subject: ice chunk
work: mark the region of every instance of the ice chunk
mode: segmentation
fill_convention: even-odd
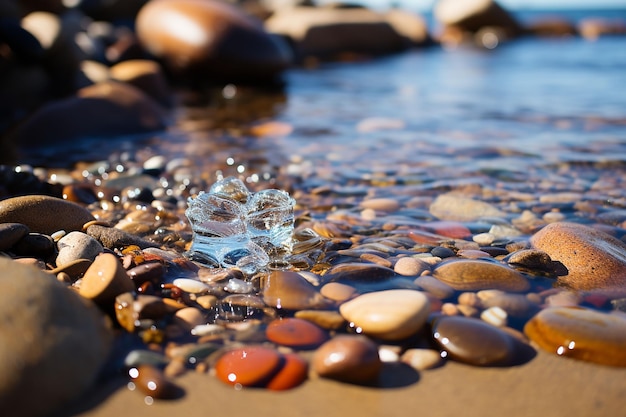
[[[200,262],[216,266],[240,268],[245,274],[252,274],[264,267],[272,260],[281,260],[290,253],[292,246],[292,237],[294,226],[294,218],[293,209],[296,201],[285,191],[271,189],[252,194],[241,180],[232,177],[228,177],[214,184],[207,193],[201,192],[196,198],[189,197],[186,213],[193,231],[193,241],[187,256]]]

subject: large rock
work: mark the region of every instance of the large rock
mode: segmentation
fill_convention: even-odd
[[[89,211],[80,205],[58,198],[41,195],[30,195],[10,198],[0,201],[0,223],[21,223],[27,226],[33,232],[48,234],[61,230],[68,232],[80,230],[85,223],[95,220]]]
[[[280,10],[275,13],[265,22],[265,26],[268,31],[288,38],[293,42],[297,56],[301,59],[308,57],[319,57],[325,59],[333,58],[343,53],[355,53],[372,55],[396,52],[404,49],[409,45],[406,38],[414,36],[405,25],[406,20],[398,15],[387,21],[384,16],[371,10],[364,8],[312,7],[294,7]],[[403,35],[399,34],[394,28],[394,23],[402,28]]]
[[[568,274],[558,278],[560,282],[574,289],[587,290],[626,286],[626,244],[619,240],[599,230],[580,224],[566,222],[550,223],[532,236],[531,243],[535,248],[545,251],[555,261],[561,262],[567,269]]]
[[[439,0],[435,6],[434,10],[434,14],[437,20],[446,27],[454,27],[466,32],[475,33],[486,27],[498,28],[504,31],[510,37],[519,35],[523,32],[522,28],[512,15],[493,0]]]
[[[230,80],[259,80],[270,79],[276,76],[291,64],[291,51],[281,39],[271,36],[264,31],[261,23],[232,6],[221,1],[209,0],[154,0],[145,5],[138,14],[136,21],[136,31],[141,44],[152,54],[165,62],[171,71],[181,76],[191,76],[196,79],[211,77]]]
[[[3,272],[0,276],[0,364],[0,408],[6,416],[21,417],[47,415],[79,396],[94,383],[109,354],[112,341],[112,334],[106,325],[103,315],[93,304],[67,288],[53,277],[32,267],[23,265],[6,258],[0,258],[0,268]]]
[[[109,81],[80,89],[76,95],[62,100],[52,101],[40,108],[12,133],[12,140],[21,146],[56,144],[84,138],[97,138],[144,133],[160,130],[165,127],[165,113],[157,103],[140,90],[127,84]]]

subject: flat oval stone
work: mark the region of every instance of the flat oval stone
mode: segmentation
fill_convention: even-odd
[[[181,390],[172,382],[166,377],[160,369],[154,366],[146,364],[142,364],[135,368],[131,368],[129,374],[137,387],[145,394],[157,399],[171,399],[176,398]]]
[[[108,253],[102,253],[96,257],[94,261],[85,273],[80,285],[79,293],[84,297],[92,300],[102,307],[112,307],[117,296],[123,293],[135,290],[134,283],[123,268],[121,263],[115,255]]]
[[[265,282],[263,289],[263,299],[267,306],[280,309],[295,310],[324,308],[333,304],[332,302],[321,295],[317,289],[298,273],[289,271],[272,271]]]
[[[57,267],[62,267],[80,259],[87,259],[93,261],[96,257],[98,255],[104,251],[103,246],[94,238],[82,232],[75,231],[69,233],[61,238],[57,243],[58,253],[56,260]]]
[[[298,355],[293,353],[283,354],[284,364],[277,374],[272,378],[266,386],[267,389],[278,391],[290,389],[302,384],[307,378],[308,374],[308,363]]]
[[[333,330],[337,330],[344,327],[346,323],[345,319],[341,316],[339,312],[335,311],[311,310],[300,310],[294,313],[294,317],[303,319],[316,324],[324,329]]]
[[[512,359],[515,353],[515,345],[512,337],[500,329],[477,319],[459,316],[439,317],[433,327],[434,338],[442,349],[447,352],[450,357],[458,361],[473,365],[485,366],[505,364]]]
[[[363,334],[386,340],[400,340],[408,337],[418,332],[424,324],[430,311],[429,301],[424,293],[413,290],[395,289],[363,294],[345,303],[340,306],[340,313],[346,320],[362,330]]]
[[[482,217],[502,217],[506,214],[496,207],[488,203],[482,201],[476,200],[451,193],[438,196],[429,208],[431,214],[441,220],[446,220],[464,222],[476,220]]]
[[[429,265],[425,262],[416,258],[412,257],[402,257],[397,260],[394,266],[394,271],[399,274],[405,276],[418,276],[425,271],[430,269]]]
[[[619,240],[603,232],[588,226],[566,222],[559,222],[547,225],[531,237],[531,243],[533,247],[544,251],[555,261],[561,262],[568,270],[567,275],[558,277],[558,281],[574,289],[585,290],[614,287],[626,286],[626,244]]]
[[[300,349],[305,349],[318,347],[328,339],[328,334],[322,329],[316,325],[308,321],[297,318],[285,318],[275,320],[269,323],[266,329],[266,336],[269,341],[285,346]]]
[[[381,370],[382,363],[379,357],[377,345],[365,336],[355,335],[338,335],[329,340],[317,349],[313,356],[312,363],[313,370],[321,377],[357,384],[368,384],[376,381]]]
[[[0,258],[0,315],[2,322],[0,329],[0,361],[2,368],[0,375],[0,406],[3,415],[16,415],[29,416],[50,415],[78,397],[91,387],[108,358],[113,343],[113,335],[99,309],[92,303],[84,299],[49,275],[30,266],[23,265],[7,258]],[[36,402],[32,399],[36,392]]]
[[[0,251],[4,251],[10,248],[14,245],[21,239],[25,237],[29,233],[29,229],[26,225],[19,223],[2,223],[0,226]]]
[[[378,211],[391,212],[397,211],[400,207],[400,203],[396,199],[388,198],[372,198],[364,200],[360,203],[360,208],[370,209]]]
[[[329,282],[321,287],[320,292],[322,295],[329,299],[342,302],[347,300],[353,297],[357,293],[357,289],[352,286],[345,284],[334,282]]]
[[[224,353],[217,361],[215,365],[216,376],[225,383],[231,385],[239,384],[245,387],[262,386],[269,382],[277,373],[281,369],[284,360],[281,354],[275,350],[261,346],[246,346],[248,347],[238,348]]]
[[[545,350],[558,355],[606,365],[624,367],[626,366],[626,320],[623,316],[607,314],[587,309],[572,307],[556,307],[544,309],[527,322],[524,328],[524,333],[535,343]]]
[[[498,289],[506,291],[519,292],[524,291],[529,289],[530,285],[527,279],[521,274],[504,265],[486,261],[467,259],[455,259],[450,261],[439,264],[433,271],[433,276],[456,290],[469,291],[474,291],[486,289]]]
[[[95,219],[88,210],[77,204],[57,198],[41,195],[30,195],[26,196],[15,197],[0,201],[0,223],[21,223],[27,226],[31,231],[50,235],[60,230],[64,230],[67,232],[81,230],[84,224]]]
[[[330,280],[350,283],[353,282],[377,282],[384,281],[395,275],[394,269],[375,264],[367,263],[341,263],[329,269],[324,277]]]

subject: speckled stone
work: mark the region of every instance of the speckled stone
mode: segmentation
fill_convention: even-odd
[[[449,357],[458,361],[473,365],[485,366],[505,364],[511,360],[515,353],[515,346],[513,338],[502,330],[483,321],[471,318],[458,316],[445,316],[437,319],[433,327],[433,335],[440,348],[448,353]]]
[[[429,300],[421,291],[397,289],[374,292],[361,295],[341,305],[340,312],[345,319],[356,327],[361,329],[364,334],[385,340],[400,340],[408,337],[418,332],[424,324],[430,309]]]
[[[555,261],[561,262],[568,270],[567,275],[558,277],[558,281],[574,289],[585,290],[614,287],[626,286],[626,244],[607,234],[591,227],[579,224],[564,222],[559,222],[547,225],[531,237],[531,244],[536,248],[544,251]]]
[[[25,266],[6,258],[0,258],[0,313],[3,322],[0,328],[0,361],[2,368],[0,375],[0,409],[4,410],[2,415],[23,416],[48,415],[81,395],[93,384],[110,351],[113,337],[101,312],[90,302],[84,299],[49,275],[31,266]]]
[[[625,316],[607,314],[587,309],[575,307],[556,307],[544,309],[533,317],[524,327],[524,333],[535,343],[544,350],[562,356],[612,366],[626,367],[626,320]]]
[[[75,231],[69,233],[61,238],[57,243],[58,253],[56,260],[57,267],[61,267],[75,261],[82,259],[87,259],[93,261],[95,257],[104,251],[103,246],[94,238],[82,232]]]
[[[376,381],[382,368],[382,363],[379,357],[377,345],[366,337],[357,335],[338,335],[326,342],[315,351],[312,361],[312,366],[315,373],[321,377],[356,384],[369,384]]]
[[[49,235],[60,230],[64,230],[68,232],[81,230],[84,224],[95,219],[88,210],[77,204],[57,198],[41,195],[29,195],[25,196],[15,197],[0,201],[0,223],[21,223],[25,225],[33,232],[43,233]]]
[[[456,290],[464,290],[474,291],[486,289],[498,289],[506,291],[520,292],[527,290],[530,286],[526,278],[521,274],[504,265],[492,262],[465,259],[455,260],[441,263],[433,270],[433,276]]]

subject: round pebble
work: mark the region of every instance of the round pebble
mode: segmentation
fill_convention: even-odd
[[[397,290],[388,290],[363,294],[341,305],[340,310],[341,315],[356,328],[361,330],[365,334],[385,340],[401,340],[417,333],[425,323],[430,307],[428,298],[420,291],[399,289]]]
[[[405,276],[419,276],[425,271],[429,270],[430,268],[428,264],[421,260],[413,257],[402,257],[397,260],[394,266],[394,271],[399,274]]]
[[[434,269],[433,276],[457,290],[469,291],[473,291],[485,289],[498,289],[506,291],[520,292],[527,290],[530,286],[528,280],[521,274],[503,265],[496,263],[478,260],[461,259],[443,262]]]
[[[626,244],[610,235],[588,226],[566,222],[550,223],[531,237],[531,244],[536,248],[546,252],[552,260],[561,262],[567,269],[567,274],[558,278],[559,282],[577,290],[588,290],[601,288],[622,287],[626,284]]]
[[[407,349],[402,355],[400,359],[404,363],[419,371],[421,371],[435,368],[439,366],[444,362],[439,351],[431,349],[423,349],[413,348],[411,349]]]
[[[626,320],[625,316],[607,314],[587,309],[572,307],[556,307],[544,309],[533,317],[524,327],[524,333],[541,348],[556,355],[573,358],[605,365],[626,367]]]
[[[154,366],[148,365],[141,365],[137,367],[129,369],[129,375],[139,390],[155,399],[171,399],[177,397],[180,389],[166,377],[160,369]]]
[[[512,337],[503,331],[496,327],[476,319],[458,316],[445,316],[437,319],[433,327],[433,335],[438,344],[452,359],[469,364],[483,366],[504,364],[513,358],[515,347]]]
[[[308,321],[297,318],[286,318],[275,320],[269,323],[266,330],[266,336],[268,340],[277,344],[298,349],[308,349],[317,347],[323,343],[328,339],[327,333],[322,329],[316,325]]]
[[[0,226],[0,251],[4,251],[10,248],[23,238],[28,235],[29,231],[28,227],[26,225],[19,223],[2,223]]]
[[[57,267],[63,267],[63,266],[80,259],[87,259],[93,261],[96,257],[98,255],[104,251],[103,246],[94,238],[82,232],[75,231],[69,233],[61,238],[57,243],[58,253],[56,260]]]
[[[357,290],[352,286],[345,284],[335,282],[331,282],[326,284],[321,287],[320,292],[323,296],[329,299],[341,302],[348,300],[357,294]]]
[[[284,364],[275,376],[267,383],[266,388],[275,391],[280,391],[293,388],[303,383],[307,379],[308,373],[308,363],[298,355],[293,353],[288,353],[283,355],[284,360]]]
[[[117,295],[135,290],[135,285],[128,275],[115,255],[108,253],[102,253],[96,257],[93,263],[87,270],[81,281],[79,292],[84,297],[92,300],[103,307],[112,307]]]
[[[227,384],[234,385],[238,384],[244,387],[263,386],[270,381],[273,376],[279,371],[283,363],[283,357],[275,350],[261,346],[248,346],[229,351],[223,354],[217,361],[215,365],[216,376],[222,381]]]
[[[383,365],[379,357],[377,345],[365,336],[355,335],[338,335],[325,343],[316,350],[313,356],[312,365],[314,372],[321,377],[356,384],[368,384],[376,381]]]
[[[295,310],[325,308],[333,303],[321,295],[316,288],[298,273],[289,271],[272,271],[268,277],[263,289],[263,299],[267,306],[279,309]]]
[[[373,199],[368,199],[361,202],[360,207],[366,209],[371,209],[377,211],[393,212],[398,210],[400,208],[400,204],[397,200],[390,198],[371,198]]]

